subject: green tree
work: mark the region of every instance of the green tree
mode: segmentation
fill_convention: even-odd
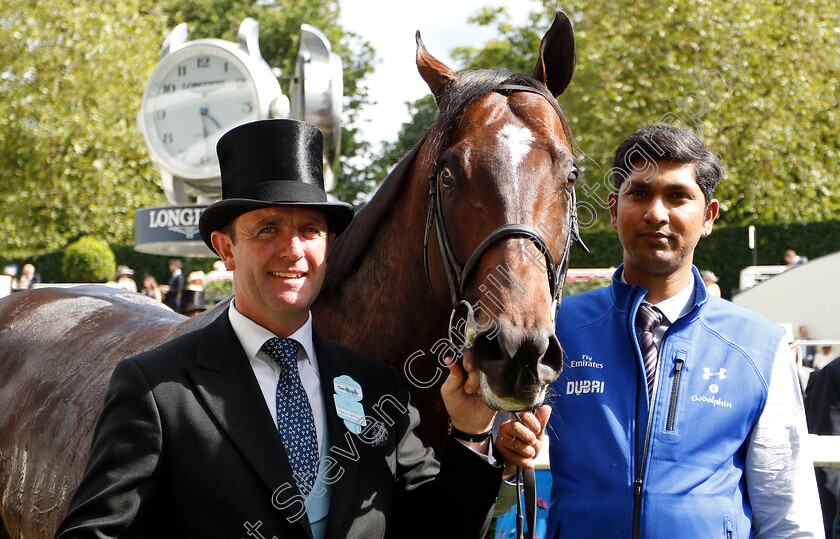
[[[438,110],[432,95],[428,94],[420,99],[406,103],[411,118],[409,122],[402,124],[396,141],[384,141],[382,155],[374,159],[366,172],[369,188],[366,193],[372,190],[378,182],[384,179],[406,152],[412,149],[427,131],[436,117]]]
[[[155,62],[164,20],[155,10],[143,10],[137,0],[75,2],[9,0],[0,6],[0,63],[3,67],[0,77],[0,232],[4,238],[3,250],[35,252],[60,248],[82,234],[131,240],[134,208],[164,201],[134,122],[144,82]]]
[[[767,223],[823,220],[833,217],[840,208],[840,190],[834,181],[840,171],[840,140],[835,133],[839,114],[837,84],[840,73],[840,56],[834,53],[840,33],[840,10],[832,0],[817,0],[796,4],[763,1],[729,2],[722,0],[643,0],[630,4],[596,0],[571,0],[561,6],[574,21],[577,41],[577,68],[572,84],[560,100],[570,118],[580,150],[580,160],[584,181],[579,190],[580,200],[598,212],[588,225],[603,228],[608,222],[605,201],[611,186],[607,175],[615,148],[634,129],[657,122],[680,123],[700,134],[710,148],[720,154],[729,174],[716,193],[722,202],[722,221],[731,224]],[[553,18],[557,3],[543,0],[543,8],[531,14],[524,26],[511,25],[504,8],[484,8],[471,21],[497,29],[498,37],[479,47],[461,47],[452,52],[462,69],[506,66],[517,72],[530,73],[535,62],[539,41]]]
[[[0,5],[0,178],[0,233],[4,238],[3,253],[31,254],[59,249],[81,235],[89,234],[116,243],[133,244],[133,221],[136,208],[166,204],[157,173],[152,167],[136,122],[145,83],[156,65],[164,37],[179,22],[189,23],[191,40],[211,36],[235,41],[239,24],[247,15],[259,20],[261,49],[269,64],[282,70],[281,84],[287,92],[294,69],[301,24],[305,22],[323,30],[343,60],[345,99],[343,155],[366,150],[352,125],[357,109],[369,101],[362,80],[372,69],[373,48],[357,36],[343,31],[337,23],[339,7],[336,0],[312,0],[307,2],[251,0],[167,0],[155,3],[141,0],[91,0],[69,3],[58,0],[8,0]],[[369,188],[365,183],[353,183],[359,175],[349,160],[343,158],[341,197],[352,200],[359,190]]]

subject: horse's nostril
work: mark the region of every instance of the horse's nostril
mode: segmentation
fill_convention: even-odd
[[[484,398],[494,408],[507,411],[528,409],[542,402],[545,394],[546,386],[556,380],[562,367],[562,352],[556,338],[550,329],[527,331],[509,326],[504,326],[495,334],[484,332],[477,334],[472,347],[472,355],[478,367],[485,376],[483,384]]]
[[[536,375],[541,366],[546,366],[553,370],[559,371],[562,367],[562,353],[556,338],[553,334],[538,331],[534,332],[526,332],[503,327],[500,332],[480,332],[476,335],[471,352],[479,367],[486,374],[499,374],[503,371],[528,371]]]
[[[548,339],[548,347],[542,359],[542,365],[550,368],[557,372],[558,376],[562,370],[563,366],[563,358],[564,354],[561,346],[556,336],[553,333]]]
[[[480,370],[486,374],[499,374],[504,367],[507,359],[500,345],[500,334],[494,335],[490,332],[481,332],[476,335],[471,348],[471,353]]]

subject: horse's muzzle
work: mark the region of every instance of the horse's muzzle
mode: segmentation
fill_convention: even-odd
[[[514,411],[531,410],[543,403],[548,385],[555,381],[562,371],[563,354],[559,342],[551,329],[539,328],[527,331],[507,325],[502,325],[496,330],[477,331],[471,343],[470,352],[480,372],[483,397],[489,406],[500,411]]]

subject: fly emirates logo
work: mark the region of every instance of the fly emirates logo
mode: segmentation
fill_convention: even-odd
[[[585,380],[567,381],[566,390],[566,395],[578,395],[594,393],[603,393],[605,384],[604,380],[584,379]],[[579,367],[581,373],[587,372],[591,369],[604,369],[603,363],[595,362],[591,356],[583,354],[579,360],[571,360],[570,367],[574,369]]]

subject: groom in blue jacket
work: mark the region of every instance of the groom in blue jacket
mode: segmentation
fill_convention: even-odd
[[[615,272],[611,286],[564,299],[555,329],[566,354],[564,370],[554,387],[549,433],[553,484],[546,537],[690,538],[823,537],[823,532],[801,396],[794,365],[782,328],[759,314],[708,294],[692,258],[700,238],[710,234],[720,206],[712,194],[723,173],[719,160],[690,130],[657,124],[632,133],[617,149],[612,170],[615,189],[609,196],[612,227],[616,229],[623,248],[623,263]]]

